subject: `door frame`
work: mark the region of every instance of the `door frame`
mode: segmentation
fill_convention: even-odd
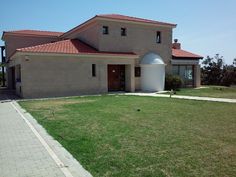
[[[108,92],[124,91],[126,91],[126,69],[125,64],[108,64],[107,67],[107,84]],[[114,67],[114,69],[117,69],[119,73],[118,72],[119,77],[118,75],[119,83],[120,85],[118,89],[109,87],[112,85],[110,83],[112,79],[113,79],[115,78],[110,78],[111,72],[110,74],[111,67]]]

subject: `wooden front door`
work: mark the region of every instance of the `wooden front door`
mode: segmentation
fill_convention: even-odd
[[[108,65],[108,91],[125,91],[125,65]]]

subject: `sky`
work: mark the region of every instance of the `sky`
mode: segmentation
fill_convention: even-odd
[[[1,2],[0,21],[0,34],[4,31],[13,30],[30,29],[41,30],[58,31],[65,32],[87,20],[97,14],[119,14],[167,22],[174,23],[178,25],[173,31],[173,39],[177,38],[182,45],[182,48],[205,57],[209,55],[212,57],[216,54],[223,56],[226,64],[231,64],[234,58],[236,58],[236,0],[200,0],[196,1],[186,0],[6,0]],[[5,44],[1,40],[0,45]]]

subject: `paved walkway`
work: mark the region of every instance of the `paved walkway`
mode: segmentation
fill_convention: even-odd
[[[3,177],[67,177],[73,177],[77,176],[82,177],[90,177],[91,175],[81,167],[76,160],[57,142],[51,138],[41,126],[37,124],[36,120],[29,120],[29,113],[28,115],[22,112],[18,104],[11,101],[5,101],[0,103],[0,176]]]
[[[172,95],[171,97],[173,98],[184,99],[196,100],[203,101],[208,101],[219,102],[232,103],[236,103],[236,99],[219,98],[204,97],[194,96],[188,96],[176,95]],[[125,93],[125,95],[128,95],[143,96],[160,97],[169,97],[171,96],[169,94],[164,94],[148,93]]]

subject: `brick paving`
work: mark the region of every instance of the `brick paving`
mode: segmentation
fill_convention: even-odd
[[[16,111],[9,102],[0,103],[0,176],[3,177],[61,177],[65,177],[61,170],[58,166],[53,160],[47,151],[34,134],[25,122]]]

